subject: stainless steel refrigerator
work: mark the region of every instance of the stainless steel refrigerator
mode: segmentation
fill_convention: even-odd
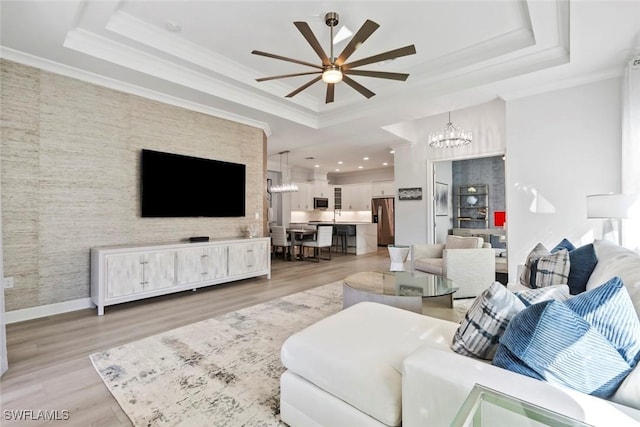
[[[378,246],[386,246],[395,243],[395,223],[394,198],[373,198],[371,203],[372,209],[372,222],[377,224],[377,228]]]

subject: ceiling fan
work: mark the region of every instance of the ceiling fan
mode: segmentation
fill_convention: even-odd
[[[355,75],[405,81],[410,74],[376,71],[356,70],[356,68],[369,64],[411,55],[416,53],[415,46],[411,45],[389,51],[348,63],[344,63],[354,52],[363,43],[376,31],[380,25],[368,19],[349,42],[337,58],[333,56],[333,29],[339,22],[339,15],[334,12],[330,12],[325,15],[325,24],[331,28],[330,51],[330,56],[327,55],[306,22],[294,22],[294,24],[314,50],[321,60],[321,65],[311,63],[261,51],[254,50],[250,53],[316,68],[320,71],[313,71],[266,77],[255,80],[259,82],[305,75],[320,74],[312,80],[285,96],[292,97],[321,80],[327,83],[326,98],[326,103],[334,102],[334,92],[336,83],[343,81],[368,99],[376,94],[352,79],[347,75]]]

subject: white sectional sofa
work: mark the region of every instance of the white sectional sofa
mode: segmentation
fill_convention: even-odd
[[[449,347],[458,324],[374,303],[360,303],[320,321],[289,338],[282,347],[282,361],[287,370],[281,377],[281,419],[291,426],[449,426],[468,394],[477,383],[596,426],[640,426],[640,368],[636,367],[621,386],[626,388],[629,407],[535,379],[494,366],[488,362],[454,353]],[[640,314],[640,256],[617,246],[597,241],[595,245],[598,263],[589,280],[588,288],[601,284],[615,276],[621,277],[633,301],[636,312]]]

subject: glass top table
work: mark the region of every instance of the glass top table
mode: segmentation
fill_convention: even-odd
[[[451,424],[452,427],[481,427],[485,426],[498,427],[541,427],[545,426],[560,427],[590,427],[586,423],[533,404],[476,383]]]
[[[452,280],[433,274],[416,271],[370,271],[352,274],[344,279],[343,294],[343,308],[365,300],[394,306],[419,313],[429,314],[427,309],[432,306],[449,308],[453,308],[453,295],[458,289]]]

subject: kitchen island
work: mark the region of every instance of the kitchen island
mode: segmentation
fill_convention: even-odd
[[[349,226],[351,229],[347,236],[347,253],[359,255],[363,254],[376,252],[378,248],[377,235],[377,224],[372,223],[358,222],[309,222],[310,225],[334,225],[332,226],[340,225]]]

